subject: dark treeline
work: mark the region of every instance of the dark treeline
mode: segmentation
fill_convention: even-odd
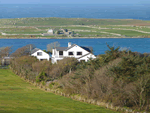
[[[100,100],[101,101],[113,103],[114,106],[129,107],[135,109],[144,110],[149,111],[150,101],[150,56],[147,54],[141,54],[136,52],[126,51],[127,50],[122,51],[118,50],[121,48],[118,48],[111,47],[107,45],[109,49],[102,55],[97,56],[97,58],[93,60],[89,60],[88,62],[79,62],[74,58],[65,58],[57,63],[58,64],[53,64],[49,61],[40,61],[35,58],[25,54],[20,55],[16,55],[12,60],[10,66],[13,71],[18,75],[30,80],[45,84],[49,83],[49,88],[59,88],[67,94],[78,94],[90,99]]]

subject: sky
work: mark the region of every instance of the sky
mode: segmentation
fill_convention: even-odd
[[[150,0],[0,0],[0,4],[150,4]]]

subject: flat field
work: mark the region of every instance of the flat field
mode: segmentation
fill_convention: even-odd
[[[93,37],[98,38],[104,37],[109,38],[118,37],[122,38],[137,37],[143,38],[146,37],[146,38],[150,37],[150,21],[139,20],[129,19],[97,19],[77,18],[59,18],[51,17],[49,18],[24,18],[4,19],[0,19],[0,38],[59,38],[63,37],[70,38],[82,37],[87,38]],[[53,29],[55,34],[57,33],[55,32],[61,29],[67,29],[73,32],[74,34],[75,35],[64,36],[60,35],[48,36],[42,36],[42,33],[47,33],[48,29]]]
[[[14,74],[11,70],[7,69],[0,69],[0,113],[118,113],[95,105],[91,105],[89,104],[76,101],[69,98],[64,97],[47,92],[41,90],[36,87],[33,86],[28,83],[27,83],[18,76]]]

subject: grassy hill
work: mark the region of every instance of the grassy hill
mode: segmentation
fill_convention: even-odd
[[[64,97],[47,92],[45,92],[27,83],[11,72],[11,70],[7,69],[0,69],[0,113],[44,113],[117,113],[109,110],[95,105],[91,105],[89,104],[76,101],[69,98]]]
[[[134,25],[132,24],[137,25],[135,24],[140,25],[150,25],[149,21],[138,20],[130,19],[95,19],[79,18],[59,18],[51,17],[49,18],[23,18],[7,19],[0,19],[0,26],[5,25],[23,26],[25,25],[26,26],[52,26],[69,25]]]

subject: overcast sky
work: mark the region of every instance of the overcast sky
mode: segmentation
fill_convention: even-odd
[[[42,4],[40,3],[45,4],[150,4],[150,0],[0,0],[0,4],[36,4],[34,3],[38,4]]]

